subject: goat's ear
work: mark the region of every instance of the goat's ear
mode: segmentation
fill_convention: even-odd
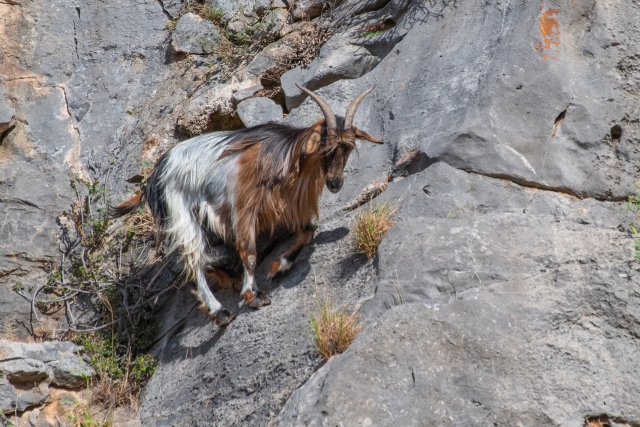
[[[370,134],[364,131],[363,131],[356,127],[354,127],[355,131],[355,136],[359,138],[363,138],[368,140],[372,142],[381,144],[384,142],[380,140],[379,140]]]
[[[307,155],[317,152],[320,148],[321,144],[322,126],[325,120],[318,120],[309,130],[308,137],[303,146],[303,153]]]

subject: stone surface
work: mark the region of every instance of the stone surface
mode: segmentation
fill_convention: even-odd
[[[638,270],[630,224],[638,220],[623,204],[640,178],[638,102],[640,9],[635,1],[512,2],[348,0],[328,14],[340,18],[340,29],[318,59],[288,83],[303,82],[309,76],[331,76],[316,87],[340,116],[354,96],[375,82],[377,89],[363,101],[353,123],[385,141],[383,147],[360,141],[345,170],[345,185],[339,194],[323,194],[317,235],[287,275],[267,281],[266,267],[292,244],[292,239],[279,240],[262,253],[256,281],[272,294],[273,305],[254,312],[243,306],[236,292],[215,289],[225,305],[239,317],[222,331],[199,312],[187,285],[175,292],[159,318],[156,353],[161,361],[142,398],[140,414],[142,425],[487,425],[583,425],[586,416],[606,414],[618,424],[638,425]],[[59,255],[57,218],[73,200],[68,176],[103,177],[108,173],[113,197],[120,200],[133,189],[122,182],[187,134],[216,129],[216,115],[233,113],[233,92],[251,87],[298,55],[283,39],[269,46],[247,66],[222,82],[185,56],[173,54],[165,27],[173,2],[150,0],[109,4],[95,0],[75,4],[58,0],[51,2],[0,2],[0,75],[7,90],[2,100],[14,112],[16,127],[2,142],[0,169],[0,334],[21,337],[29,330],[29,304],[10,289],[14,282],[42,283],[41,267]],[[375,180],[380,183],[391,173],[393,180],[379,199],[399,204],[396,222],[372,263],[355,254],[348,233],[356,213],[342,210]],[[365,329],[349,351],[321,367],[307,320],[316,300],[325,293],[349,308],[358,307]],[[265,12],[254,0],[207,2],[226,9],[225,18],[255,19]],[[317,106],[306,98],[282,121],[307,127],[322,116]],[[416,161],[396,171],[392,166],[413,148]],[[23,401],[37,401],[29,388]],[[367,39],[379,27],[386,31]]]
[[[174,19],[178,18],[182,9],[183,4],[182,0],[162,0],[161,3],[164,11],[170,16]]]
[[[0,378],[0,421],[6,411],[12,410],[15,403],[15,398],[17,394],[15,387],[11,384],[5,378]]]
[[[0,373],[3,375],[13,384],[29,383],[30,384],[42,382],[48,379],[52,376],[52,372],[48,369],[42,361],[31,359],[20,359],[16,360],[0,361]]]
[[[197,54],[209,54],[216,51],[222,38],[217,27],[213,23],[203,19],[193,13],[187,13],[180,18],[172,35],[172,47],[178,52]]]
[[[39,383],[46,380],[56,386],[61,387],[74,388],[84,384],[88,378],[95,374],[93,369],[78,356],[83,348],[70,342],[23,343],[0,340],[0,373],[3,373],[12,384],[27,383]]]
[[[321,0],[297,0],[293,2],[292,13],[295,20],[310,19],[317,17],[325,10],[329,10],[341,5],[346,0],[337,0],[333,1]]]
[[[49,388],[46,383],[42,383],[35,387],[24,385],[16,387],[3,378],[0,378],[0,421],[2,421],[2,414],[10,414],[24,411],[28,408],[44,403],[49,395]]]
[[[229,20],[236,19],[242,16],[251,17],[256,14],[261,16],[267,12],[271,5],[271,0],[206,0],[205,4],[210,7],[214,7],[223,11],[224,19]]]
[[[636,302],[640,283],[640,267],[633,260],[633,240],[623,227],[632,218],[621,204],[577,199],[567,195],[521,187],[510,182],[462,172],[438,162],[423,171],[391,184],[381,198],[401,204],[396,223],[380,247],[379,280],[374,297],[360,310],[364,318],[375,319],[344,355],[333,358],[293,395],[278,418],[277,426],[361,425],[415,425],[478,425],[484,422],[529,426],[583,426],[585,417],[607,412],[633,424],[639,419],[637,377],[633,374],[638,351],[635,341],[640,329],[640,311]]]
[[[0,47],[0,79],[6,90],[0,102],[14,111],[16,127],[4,138],[0,152],[0,291],[0,337],[24,338],[31,330],[28,302],[11,290],[16,281],[28,286],[42,283],[43,269],[49,261],[60,256],[58,216],[69,207],[74,197],[69,181],[73,177],[94,178],[110,167],[131,126],[141,118],[137,109],[154,91],[158,82],[176,84],[171,78],[171,57],[165,44],[168,34],[165,28],[168,18],[157,0],[128,1],[111,4],[91,0],[78,3],[57,0],[48,2],[0,2]],[[140,137],[136,135],[134,149],[141,151]],[[134,155],[128,163],[137,167]]]
[[[342,79],[354,79],[362,76],[369,72],[380,62],[381,58],[373,54],[364,47],[352,44],[354,31],[346,33],[341,33],[330,38],[321,49],[319,56],[307,67],[297,67],[284,73],[281,78],[281,85],[286,97],[287,108],[291,110],[299,106],[308,96],[296,86],[296,83],[311,90],[315,90],[328,85]]]
[[[47,367],[52,370],[53,376],[52,381],[52,385],[67,388],[73,388],[86,385],[89,378],[91,378],[95,373],[93,369],[85,362],[81,358],[72,356],[70,357],[64,357],[59,360],[54,361],[47,364]]]
[[[245,100],[238,104],[237,111],[240,118],[245,125],[245,126],[249,127],[264,123],[271,121],[281,121],[283,117],[283,112],[282,107],[269,98],[260,97],[256,97]]]
[[[13,117],[15,116],[15,111],[9,105],[7,100],[5,96],[6,90],[5,85],[0,82],[0,134],[6,131],[11,126]]]
[[[47,341],[39,343],[32,343],[16,342],[5,340],[0,340],[0,361],[4,361],[18,359],[35,359],[46,363],[58,360],[67,354],[75,354],[81,352],[83,348],[70,342],[55,342]]]
[[[289,12],[284,8],[277,8],[269,11],[263,18],[263,22],[266,26],[268,32],[272,34],[278,34],[283,28],[286,24],[289,18]]]
[[[265,88],[260,84],[258,84],[246,89],[242,89],[235,92],[232,97],[234,101],[238,103],[254,96],[258,92]]]

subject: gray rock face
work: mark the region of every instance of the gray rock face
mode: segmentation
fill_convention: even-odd
[[[384,147],[360,141],[346,168],[342,192],[323,195],[315,241],[305,249],[289,274],[267,281],[267,266],[291,245],[291,239],[274,243],[261,257],[256,281],[271,294],[273,305],[254,312],[241,305],[236,292],[216,290],[224,304],[239,315],[229,327],[221,331],[195,309],[197,302],[185,289],[176,292],[159,319],[156,353],[161,363],[144,392],[140,414],[143,425],[484,425],[581,426],[588,415],[607,414],[620,425],[640,424],[638,387],[639,279],[630,224],[638,220],[622,203],[635,189],[640,164],[637,84],[640,80],[639,8],[635,1],[456,2],[346,1],[331,12],[345,25],[309,67],[290,72],[282,81],[293,111],[283,122],[306,127],[322,116],[315,104],[292,93],[296,81],[316,89],[340,116],[355,95],[374,83],[378,86],[361,104],[354,124],[385,140]],[[37,283],[36,270],[58,254],[57,215],[69,207],[73,194],[68,185],[69,174],[130,176],[138,172],[140,159],[153,160],[176,141],[175,125],[180,117],[195,118],[185,129],[200,131],[213,127],[215,113],[231,111],[233,91],[258,84],[261,75],[297,54],[280,39],[226,83],[194,70],[190,59],[168,50],[165,24],[178,2],[124,1],[107,7],[99,0],[79,3],[0,2],[3,96],[17,127],[1,142],[0,169],[0,333],[15,335],[20,322],[28,323],[29,305],[9,289],[14,281]],[[381,245],[379,256],[371,263],[354,254],[348,233],[356,213],[342,210],[372,182],[385,180],[391,170],[394,178],[380,198],[398,204],[397,222]],[[357,306],[365,328],[351,348],[315,371],[320,362],[309,330],[308,315],[323,292],[348,307]],[[225,19],[252,21],[265,14],[264,1],[207,1],[225,11]],[[0,404],[20,407],[36,400],[45,391],[23,390],[1,378]],[[395,171],[393,164],[413,148],[416,161]],[[57,376],[53,361],[42,361]],[[127,192],[119,180],[114,193]],[[301,0],[299,8],[320,4]]]
[[[638,351],[635,341],[640,327],[640,312],[633,301],[640,282],[637,265],[632,265],[632,238],[617,228],[631,218],[620,204],[575,199],[566,195],[521,187],[509,182],[461,172],[439,162],[417,174],[391,184],[382,197],[390,201],[402,200],[397,222],[380,246],[380,278],[374,298],[363,307],[364,316],[375,320],[347,352],[324,365],[289,401],[279,417],[277,425],[367,425],[421,425],[475,425],[487,420],[508,425],[583,426],[585,416],[606,413],[637,423],[638,378],[631,374]],[[611,377],[625,385],[593,390],[593,384],[607,382]]]
[[[197,54],[207,54],[215,52],[217,50],[221,37],[218,29],[214,24],[201,18],[197,15],[193,13],[187,13],[180,18],[172,36],[172,47],[178,52]]]
[[[23,338],[31,329],[28,303],[10,289],[18,281],[27,286],[42,283],[42,269],[51,260],[60,257],[58,216],[68,209],[74,196],[68,181],[78,176],[87,179],[96,177],[109,167],[133,123],[139,120],[137,107],[156,89],[158,82],[166,81],[167,35],[165,28],[168,19],[158,1],[123,2],[107,6],[103,1],[84,1],[80,4],[57,0],[46,4],[35,2],[4,2],[0,4],[0,25],[3,29],[0,41],[4,51],[0,62],[0,79],[6,90],[0,102],[15,112],[15,127],[4,139],[0,148],[0,297],[0,336]],[[136,136],[139,157],[141,138]],[[137,163],[131,155],[131,164]]]
[[[381,58],[373,54],[364,47],[350,43],[354,40],[354,31],[335,35],[327,41],[321,49],[319,56],[306,68],[297,67],[284,73],[281,78],[281,84],[286,97],[286,105],[289,110],[296,109],[308,96],[297,87],[296,83],[313,91],[342,79],[354,79],[362,76],[369,72],[380,62]]]
[[[264,123],[271,121],[281,121],[283,117],[283,112],[282,107],[269,98],[257,97],[245,100],[238,104],[237,111],[240,118],[245,125],[245,126],[249,127]]]

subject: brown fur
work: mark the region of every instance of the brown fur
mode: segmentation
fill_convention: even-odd
[[[134,211],[142,204],[144,195],[143,191],[139,191],[137,194],[130,199],[122,203],[114,208],[110,208],[110,214],[115,217],[117,217],[131,213]]]
[[[250,291],[246,291],[240,295],[244,298],[246,304],[249,304],[255,300],[256,296],[256,294]]]
[[[238,249],[242,254],[243,248],[250,252],[256,249],[241,246],[250,244],[250,236],[255,236],[266,231],[273,233],[276,227],[281,226],[297,232],[302,230],[319,216],[318,202],[325,182],[325,176],[321,163],[322,157],[318,150],[308,154],[301,154],[303,146],[319,146],[319,136],[322,123],[318,122],[300,139],[294,153],[294,159],[299,158],[296,170],[288,175],[288,179],[280,181],[269,187],[264,184],[266,180],[264,176],[269,173],[269,168],[278,166],[265,164],[258,156],[260,145],[252,146],[243,151],[238,161],[240,173],[238,177],[235,205],[236,212],[235,227]]]
[[[234,287],[243,281],[241,276],[231,277],[225,272],[222,270],[217,268],[213,268],[206,271],[208,276],[212,277],[218,282],[219,286],[226,289]]]

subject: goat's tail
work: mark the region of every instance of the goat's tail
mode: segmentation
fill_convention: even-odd
[[[145,199],[145,192],[143,188],[137,195],[115,207],[109,207],[109,214],[111,218],[117,218],[131,213],[135,211],[144,203]]]

